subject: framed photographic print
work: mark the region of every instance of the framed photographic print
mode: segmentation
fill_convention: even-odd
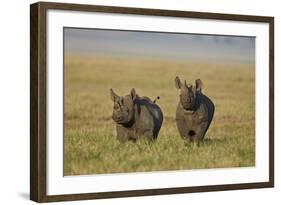
[[[274,17],[164,10],[39,2],[31,5],[30,20],[31,105],[30,168],[30,198],[36,202],[43,202],[184,193],[274,187]]]

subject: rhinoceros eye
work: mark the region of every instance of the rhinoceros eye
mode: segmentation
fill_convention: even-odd
[[[113,108],[113,109],[117,110],[119,107],[119,106],[115,104]]]

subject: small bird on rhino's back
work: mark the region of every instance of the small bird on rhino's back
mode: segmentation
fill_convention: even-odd
[[[111,88],[110,91],[111,98],[114,103],[113,110],[112,119],[116,122],[117,138],[120,142],[132,141],[134,142],[140,139],[147,139],[150,141],[155,141],[157,137],[163,121],[163,114],[160,107],[155,103],[159,96],[153,102],[147,97],[139,97],[136,93],[135,89],[133,87],[129,95],[122,96],[118,96]]]
[[[198,142],[203,141],[205,135],[212,121],[215,109],[214,103],[206,96],[201,92],[202,88],[202,82],[199,78],[195,82],[195,88],[191,84],[187,84],[186,81],[183,83],[181,82],[179,77],[175,77],[175,86],[180,92],[179,97],[179,101],[176,112],[176,123],[180,134],[183,139],[191,141],[191,142],[196,141]]]

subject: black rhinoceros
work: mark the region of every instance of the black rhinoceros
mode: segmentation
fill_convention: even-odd
[[[155,141],[157,137],[163,121],[163,114],[159,106],[155,103],[156,101],[152,101],[147,97],[139,97],[136,93],[135,89],[133,88],[129,95],[122,96],[118,96],[111,88],[110,93],[112,101],[114,102],[112,118],[116,123],[117,135],[117,139],[121,142],[132,141],[136,141],[140,139],[147,139],[150,141]],[[158,99],[159,97],[155,98]]]
[[[179,77],[175,77],[175,87],[180,90],[179,101],[176,112],[176,123],[180,134],[183,139],[191,141],[191,142],[196,141],[198,142],[203,141],[205,135],[212,121],[215,109],[213,102],[206,96],[201,92],[202,86],[202,82],[199,78],[195,82],[195,88],[191,84],[187,84],[186,81],[183,83],[181,82]]]

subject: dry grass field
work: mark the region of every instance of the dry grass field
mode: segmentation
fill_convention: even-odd
[[[75,175],[111,173],[155,171],[215,168],[255,166],[255,73],[253,64],[225,64],[197,62],[164,61],[152,59],[139,59],[98,56],[84,57],[65,55],[65,75],[64,152],[64,175]],[[157,96],[162,97],[158,102],[164,114],[164,121],[156,143],[148,145],[145,141],[123,144],[119,143],[116,138],[115,124],[111,118],[113,104],[110,98],[109,89],[113,88],[118,95],[127,95],[133,86],[139,95],[144,95],[153,99]],[[178,101],[178,92],[174,87],[174,76],[178,76],[193,84],[195,79],[200,78],[203,82],[203,93],[212,99],[216,107],[214,118],[205,138],[205,143],[200,145],[184,143],[178,132],[175,121],[175,114]]]

